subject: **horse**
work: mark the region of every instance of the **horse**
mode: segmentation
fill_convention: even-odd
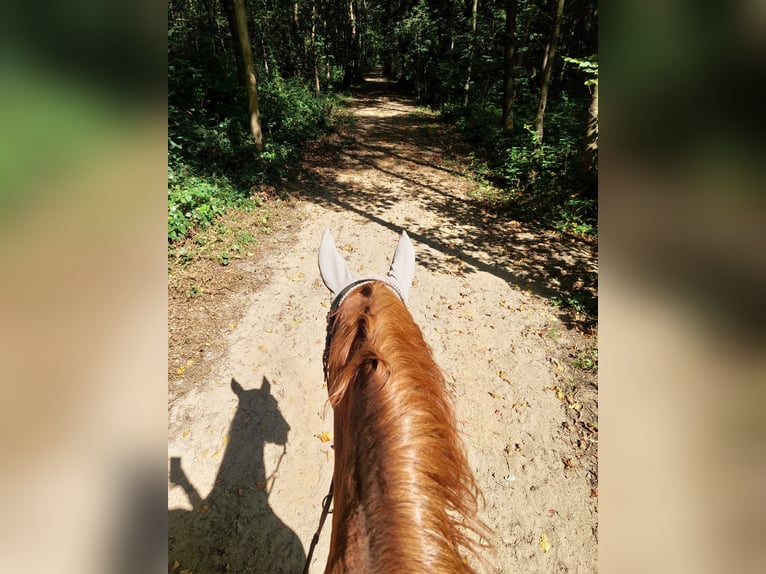
[[[405,231],[400,237],[388,275],[356,278],[338,251],[328,228],[323,235],[319,252],[320,275],[333,296],[328,320],[324,360],[328,397],[334,413],[334,474],[332,492],[334,503],[330,546],[325,574],[372,574],[397,572],[439,574],[475,573],[468,561],[469,553],[486,565],[480,553],[492,531],[477,517],[482,495],[468,463],[444,377],[406,305],[415,269],[414,247]]]

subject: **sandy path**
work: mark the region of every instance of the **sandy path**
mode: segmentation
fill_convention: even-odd
[[[474,209],[463,200],[473,184],[441,163],[446,132],[406,100],[386,94],[382,86],[369,81],[366,95],[354,102],[358,125],[354,141],[332,165],[317,166],[298,213],[301,222],[275,253],[254,264],[267,282],[249,299],[247,311],[228,337],[228,352],[205,382],[170,404],[169,425],[170,482],[168,486],[170,534],[169,568],[177,572],[300,572],[332,474],[332,450],[315,435],[332,429],[332,413],[326,403],[321,361],[329,294],[319,278],[316,256],[322,229],[330,227],[351,268],[360,273],[386,272],[401,228],[407,230],[415,245],[418,267],[409,306],[453,388],[460,427],[487,504],[482,517],[496,530],[495,553],[487,555],[499,572],[596,572],[597,499],[591,495],[592,479],[582,466],[564,464],[573,457],[573,446],[565,430],[568,412],[551,387],[560,384],[563,366],[551,358],[566,339],[543,335],[568,330],[545,299],[546,291],[567,280],[568,270],[580,265],[595,273],[593,254],[577,245],[544,240],[516,224],[499,221]],[[314,556],[312,572],[322,572],[330,535],[328,521]],[[542,535],[551,543],[546,553],[540,542]]]

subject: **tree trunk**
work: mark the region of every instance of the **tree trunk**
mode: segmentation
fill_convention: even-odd
[[[590,106],[585,138],[580,158],[580,172],[584,178],[592,169],[597,160],[598,148],[598,81],[595,82]]]
[[[222,5],[228,23],[232,41],[232,46],[237,67],[241,75],[244,74],[245,67],[242,58],[242,54],[240,49],[238,49],[238,37],[236,21],[233,2],[230,0],[223,0]]]
[[[544,59],[544,68],[541,86],[539,105],[534,123],[538,145],[542,145],[543,134],[544,116],[552,71],[557,45],[565,0],[557,0],[557,9],[550,40]]]
[[[506,0],[505,44],[504,49],[503,114],[502,120],[504,129],[510,133],[513,131],[513,111],[514,89],[514,65],[516,46],[516,19],[518,4],[518,0]]]
[[[299,77],[303,75],[303,69],[305,60],[299,57],[301,50],[302,39],[300,35],[299,3],[295,0],[292,5],[291,29],[290,38],[291,46],[289,51],[291,63],[291,69],[288,69],[288,77]]]
[[[344,80],[344,86],[349,87],[353,81],[357,80],[360,74],[360,34],[358,18],[358,7],[355,6],[354,0],[349,0],[348,6],[349,10],[349,15],[350,35],[349,42],[349,54],[350,60],[347,64],[346,73],[346,77]]]
[[[235,43],[235,51],[240,54],[243,67],[244,79],[248,97],[250,120],[250,130],[256,147],[259,151],[263,149],[263,139],[259,116],[259,111],[257,91],[257,84],[252,51],[249,41],[246,12],[244,0],[226,0],[227,8],[227,16],[231,13],[230,25],[233,25],[232,36]]]
[[[477,11],[478,0],[473,0],[472,7],[472,28],[471,47],[468,65],[466,80],[464,87],[464,97],[463,106],[467,108],[469,101],[469,96],[472,70],[473,62],[475,58],[476,44]]]
[[[311,53],[313,72],[314,91],[316,96],[320,96],[320,84],[319,69],[318,56],[316,44],[316,0],[312,0],[311,31],[310,43],[311,47]]]

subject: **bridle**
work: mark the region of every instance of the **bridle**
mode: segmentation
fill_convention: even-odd
[[[334,332],[335,319],[339,308],[348,295],[358,288],[365,284],[377,281],[383,282],[405,302],[401,292],[395,282],[388,277],[378,276],[369,276],[354,281],[342,289],[335,298],[327,315],[327,322],[325,346],[323,354],[323,370],[325,383],[328,383],[328,363],[330,346]],[[322,504],[322,511],[318,527],[313,536],[302,574],[308,574],[313,553],[318,542],[324,524],[328,514],[332,513],[330,507],[333,497],[334,475],[331,480],[328,494],[324,498]]]

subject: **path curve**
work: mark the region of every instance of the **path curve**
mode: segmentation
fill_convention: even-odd
[[[300,572],[334,468],[331,447],[315,435],[332,430],[332,410],[326,406],[321,360],[329,295],[320,279],[315,256],[323,228],[330,227],[352,270],[362,273],[386,272],[401,229],[406,229],[415,244],[418,267],[409,305],[454,393],[460,430],[487,503],[482,518],[495,529],[494,554],[486,554],[498,572],[596,572],[597,499],[593,493],[594,478],[585,466],[576,465],[565,404],[554,391],[568,367],[555,359],[558,347],[568,344],[569,323],[547,301],[551,293],[577,288],[595,292],[596,258],[586,244],[531,232],[519,224],[494,217],[465,199],[476,184],[459,174],[459,163],[444,158],[453,141],[449,131],[403,96],[393,94],[381,77],[370,77],[351,107],[358,122],[350,145],[314,164],[302,184],[298,226],[285,233],[277,251],[256,262],[243,261],[266,280],[250,298],[245,314],[228,336],[227,352],[204,382],[171,403],[169,411],[169,569],[176,572]],[[329,544],[328,525],[314,554],[312,572],[322,572]]]

